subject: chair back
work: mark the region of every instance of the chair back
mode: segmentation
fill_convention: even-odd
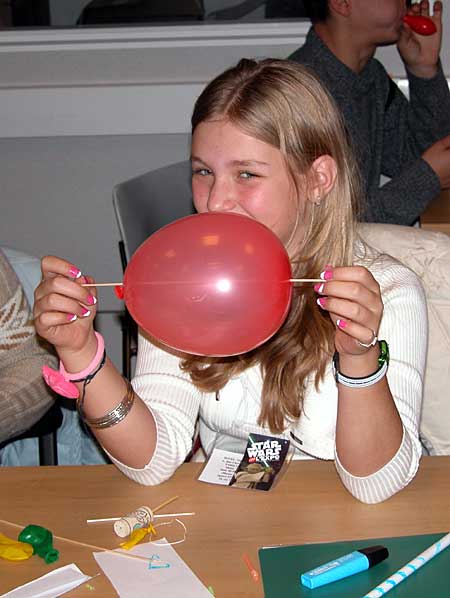
[[[422,440],[431,455],[450,455],[450,402],[448,398],[448,391],[450,385],[450,236],[443,233],[404,226],[372,223],[360,225],[359,231],[366,242],[382,252],[387,252],[413,270],[421,280],[426,295],[429,324],[428,347],[420,430]]]
[[[191,167],[189,161],[183,161],[145,173],[116,185],[113,190],[113,204],[123,248],[124,257],[126,265],[135,251],[151,234],[172,221],[194,213],[191,189]]]

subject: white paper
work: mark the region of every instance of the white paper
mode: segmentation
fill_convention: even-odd
[[[238,453],[227,451],[220,449],[214,449],[198,479],[204,482],[213,483],[223,485],[229,485],[234,473],[241,462],[244,455]]]
[[[159,598],[174,598],[178,596],[185,598],[211,598],[211,594],[171,546],[163,539],[155,542],[149,542],[137,545],[130,551],[119,551],[124,553],[147,557],[150,561],[120,557],[109,552],[94,553],[95,559],[116,590],[121,598],[148,598],[152,596]]]
[[[84,583],[91,579],[91,577],[83,574],[73,562],[72,564],[58,568],[28,583],[18,587],[1,596],[3,598],[56,598]]]

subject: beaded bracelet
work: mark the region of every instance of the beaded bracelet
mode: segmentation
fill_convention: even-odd
[[[97,429],[103,429],[114,426],[122,421],[129,414],[134,402],[135,396],[133,388],[130,382],[126,379],[127,389],[126,394],[118,405],[103,416],[99,418],[90,419],[85,416],[82,410],[82,400],[77,400],[77,409],[80,417],[89,427]]]

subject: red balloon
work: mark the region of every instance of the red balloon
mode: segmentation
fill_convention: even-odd
[[[404,16],[403,21],[408,24],[415,33],[426,36],[434,34],[437,30],[434,22],[430,18],[420,15],[414,15],[408,14]]]
[[[185,217],[167,225],[149,237],[133,255],[124,275],[124,298],[130,314],[141,328],[166,345],[187,353],[212,356],[226,356],[244,353],[264,343],[280,328],[288,313],[292,292],[290,260],[282,243],[271,230],[249,217],[227,213],[204,213]]]

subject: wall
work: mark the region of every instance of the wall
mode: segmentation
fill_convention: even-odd
[[[286,56],[303,42],[308,26],[307,22],[275,23],[190,26],[19,31],[0,31],[0,176],[2,191],[2,215],[0,221],[0,242],[39,256],[50,253],[67,257],[99,281],[120,280],[122,275],[117,247],[118,236],[111,200],[112,187],[118,182],[146,171],[187,157],[190,113],[193,103],[206,81],[243,56]],[[101,289],[98,324],[106,337],[111,357],[120,367],[121,354],[120,316],[121,306],[111,290]],[[399,79],[404,74],[394,48],[385,48],[381,54],[389,70]],[[443,62],[446,73],[450,72],[448,47],[444,43]]]

